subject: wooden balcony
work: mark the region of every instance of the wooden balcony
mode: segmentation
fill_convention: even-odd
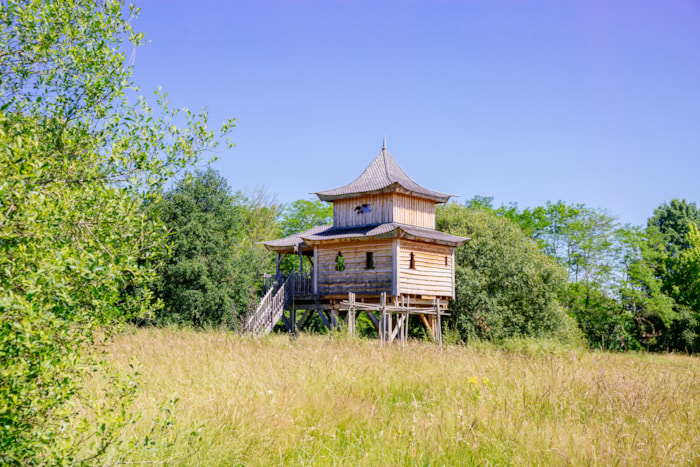
[[[291,274],[292,278],[291,281],[293,293],[295,297],[309,298],[314,296],[314,286],[313,273],[309,274],[302,274],[294,270],[290,275],[279,274],[282,276],[282,281],[286,280]],[[270,288],[274,286],[277,282],[277,277],[273,274],[264,274],[263,279],[263,293],[266,294]]]

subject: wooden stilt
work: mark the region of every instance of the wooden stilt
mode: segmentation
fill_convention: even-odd
[[[290,321],[291,333],[292,335],[296,335],[297,331],[296,320],[296,310],[293,306],[290,311]]]
[[[378,319],[374,312],[369,310],[364,310],[366,314],[366,315],[370,320],[373,326],[378,333],[379,333],[380,328],[380,324]]]
[[[351,292],[349,294],[348,300],[350,304],[348,311],[348,331],[350,336],[354,336],[356,331],[355,326],[355,310],[354,306],[355,302],[355,294]]]
[[[326,315],[323,311],[324,310],[317,310],[317,313],[318,315],[321,319],[323,323],[327,328],[329,330],[333,329],[332,328],[331,324],[328,319]]]
[[[441,321],[440,302],[440,298],[436,299],[437,319],[437,326],[436,333],[439,346],[442,347],[442,330]]]
[[[338,310],[332,309],[330,315],[331,313],[331,325],[333,329],[334,329],[338,328],[339,324],[338,314]]]
[[[387,324],[386,320],[387,316],[386,309],[386,293],[382,292],[380,298],[381,315],[380,326],[380,332],[379,330],[380,338],[380,342],[382,346],[386,345]]]

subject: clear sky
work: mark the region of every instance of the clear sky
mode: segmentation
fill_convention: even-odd
[[[194,109],[207,106],[214,126],[230,116],[238,120],[231,139],[237,144],[214,164],[235,190],[263,185],[283,203],[310,197],[309,193],[344,185],[356,178],[380,151],[384,135],[390,152],[411,177],[426,187],[458,195],[461,203],[475,195],[494,196],[496,204],[516,202],[523,208],[558,200],[606,209],[623,221],[642,226],[658,205],[674,197],[700,201],[700,0],[548,0],[400,1],[325,0],[307,1],[141,0],[142,14],[134,24],[151,42],[136,51],[134,79],[146,96],[159,85],[170,94],[172,105]]]

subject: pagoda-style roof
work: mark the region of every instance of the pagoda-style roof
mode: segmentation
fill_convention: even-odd
[[[451,246],[455,247],[464,244],[468,239],[432,229],[397,223],[385,223],[376,225],[340,228],[335,228],[331,225],[317,226],[306,231],[277,240],[261,242],[270,250],[280,253],[289,253],[297,251],[300,247],[304,249],[326,241],[344,240],[348,241],[357,240],[391,238],[401,238],[409,240],[420,240],[425,242]]]
[[[384,145],[383,149],[372,162],[358,178],[349,184],[338,188],[315,193],[322,201],[332,201],[364,194],[371,194],[398,191],[433,200],[438,203],[446,203],[452,195],[431,190],[423,187],[409,177],[394,159]]]

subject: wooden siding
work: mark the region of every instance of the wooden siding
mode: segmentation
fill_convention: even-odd
[[[393,262],[392,255],[392,240],[378,240],[376,241],[348,242],[337,242],[325,244],[318,246],[318,275],[317,280],[318,292],[321,296],[340,295],[346,295],[349,291],[361,295],[378,294],[382,292],[392,293]],[[344,271],[335,271],[337,252],[342,252],[345,267]],[[366,252],[373,252],[374,269],[366,269]]]
[[[433,229],[435,228],[435,202],[400,193],[388,193],[390,194],[368,195],[338,200],[333,203],[334,213],[334,227],[349,227],[394,222]],[[364,204],[371,205],[371,212],[358,214],[355,208]]]
[[[401,240],[399,246],[399,272],[398,276],[400,293],[406,295],[419,295],[454,298],[454,284],[452,247],[427,244],[421,242]],[[410,253],[414,254],[415,269],[410,269]]]
[[[334,211],[334,227],[347,227],[378,224],[392,222],[393,210],[393,198],[391,194],[381,194],[377,195],[368,195],[334,201],[333,205]],[[368,203],[371,207],[371,212],[358,214],[354,208]]]
[[[404,194],[395,193],[393,203],[393,222],[433,229],[435,229],[435,201],[428,200]]]

